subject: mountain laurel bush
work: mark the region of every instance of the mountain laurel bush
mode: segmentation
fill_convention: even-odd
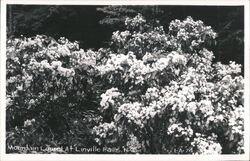
[[[182,21],[173,19],[168,28],[150,25],[140,13],[135,18],[127,18],[125,22],[126,30],[114,32],[111,38],[110,48],[102,48],[97,51],[79,49],[78,42],[71,42],[65,38],[61,38],[57,41],[52,38],[41,35],[30,38],[21,37],[7,40],[7,120],[7,145],[36,145],[65,146],[69,145],[84,146],[113,147],[119,149],[124,153],[163,154],[236,154],[244,153],[244,121],[243,117],[244,111],[244,79],[241,72],[241,66],[232,61],[227,64],[222,64],[218,62],[213,62],[213,52],[208,50],[209,46],[215,41],[217,35],[211,27],[206,25],[201,21],[196,21],[189,17]]]

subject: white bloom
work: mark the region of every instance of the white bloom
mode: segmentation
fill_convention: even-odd
[[[52,67],[56,68],[61,66],[62,64],[62,62],[60,61],[52,61],[51,63]]]
[[[32,126],[32,125],[35,121],[34,117],[33,119],[29,120],[27,120],[25,121],[23,126],[26,127]]]
[[[196,102],[191,102],[189,103],[188,103],[187,107],[187,111],[188,111],[194,114],[196,113],[197,107]]]
[[[102,108],[101,111],[102,111],[109,108],[109,107],[114,105],[115,103],[115,99],[119,98],[123,94],[118,91],[118,88],[111,88],[101,95],[102,100],[101,100],[100,104]]]
[[[198,151],[195,154],[213,155],[216,155],[221,154],[222,150],[222,148],[220,144],[214,141],[215,137],[210,137],[206,138],[202,136],[197,136],[199,137],[194,138],[194,140],[191,144],[192,146],[197,148]]]

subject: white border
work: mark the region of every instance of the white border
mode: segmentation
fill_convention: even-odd
[[[249,98],[250,100],[249,87],[250,80],[249,73],[250,64],[249,53],[250,49],[249,44],[249,34],[250,36],[249,27],[249,19],[250,15],[249,10],[249,0],[153,0],[132,0],[134,1],[128,0],[1,0],[1,39],[0,70],[0,115],[1,122],[0,127],[0,161],[15,160],[21,161],[38,160],[87,160],[91,161],[94,160],[160,160],[184,160],[188,161],[209,160],[213,161],[218,160],[250,160],[249,148],[250,144],[249,139],[249,119],[250,115],[249,110],[250,105]],[[244,5],[245,17],[244,24],[245,22],[244,31],[244,39],[245,43],[244,47],[245,81],[245,116],[245,154],[241,155],[146,155],[142,154],[138,155],[126,155],[122,154],[116,155],[110,155],[80,154],[5,154],[5,107],[6,99],[5,101],[6,85],[5,87],[6,79],[6,54],[5,56],[6,51],[5,47],[6,37],[6,4],[41,4],[74,5],[196,5],[209,6],[207,5],[216,6],[231,6]]]
[[[242,5],[248,1],[246,0],[151,0],[124,0],[1,0],[5,3],[10,4],[48,4],[73,5],[223,5],[227,6],[234,5]]]
[[[245,144],[245,148],[246,148],[245,152],[248,157],[248,160],[250,160],[250,148],[249,150],[250,142],[250,135],[249,131],[250,125],[250,118],[249,120],[250,114],[249,110],[250,106],[250,95],[249,91],[250,87],[250,79],[249,74],[250,74],[249,70],[250,66],[250,55],[249,57],[250,51],[250,42],[249,38],[250,34],[250,22],[249,17],[250,19],[250,13],[249,9],[250,5],[250,1],[247,1],[247,2],[244,7],[244,13],[245,11],[244,18],[244,43],[245,41],[244,50],[244,61],[245,71],[244,75],[245,85],[244,89],[245,101],[245,106],[244,104],[245,110],[245,127],[244,125],[245,133],[244,138]]]

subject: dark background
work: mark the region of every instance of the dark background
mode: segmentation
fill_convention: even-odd
[[[7,33],[8,37],[18,37],[22,35],[27,37],[34,36],[38,34],[42,34],[50,36],[56,39],[60,37],[65,37],[72,41],[76,40],[80,42],[80,47],[86,49],[97,49],[101,47],[107,47],[113,31],[124,29],[124,21],[126,16],[132,17],[140,13],[153,24],[159,20],[166,30],[171,20],[178,19],[182,20],[191,15],[196,20],[202,20],[206,25],[210,25],[218,33],[217,44],[213,49],[216,58],[215,61],[220,61],[227,64],[230,60],[232,60],[244,65],[244,6],[85,6],[41,5],[7,5]]]

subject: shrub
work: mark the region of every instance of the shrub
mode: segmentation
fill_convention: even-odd
[[[92,51],[85,51],[80,49],[77,42],[72,43],[63,37],[57,41],[49,37],[40,35],[30,38],[21,38],[9,39],[7,43],[7,116],[6,120],[7,126],[7,146],[12,145],[25,146],[27,144],[33,147],[44,146],[48,145],[53,147],[70,145],[81,146],[91,146],[93,137],[90,132],[94,124],[101,118],[95,111],[98,105],[98,98],[97,81],[99,76],[95,76],[96,72],[96,54]]]
[[[243,96],[244,85],[241,73],[241,66],[232,62],[227,65],[219,63],[213,63],[213,53],[207,49],[214,41],[217,35],[210,26],[205,26],[202,21],[195,21],[189,16],[184,21],[176,20],[172,21],[167,30],[162,26],[153,27],[139,14],[134,18],[127,18],[125,22],[127,30],[113,32],[110,48],[102,48],[97,51],[79,49],[77,41],[73,43],[64,38],[56,41],[52,38],[38,35],[32,38],[17,38],[7,40],[7,145],[60,146],[68,146],[72,145],[85,147],[96,146],[103,148],[108,147],[119,149],[119,153],[209,154],[234,153],[244,153],[243,136],[244,131],[243,124],[244,103]]]
[[[125,23],[128,30],[114,32],[112,39],[112,51],[105,62],[97,67],[100,71],[103,79],[110,81],[107,85],[107,91],[102,95],[102,99],[100,105],[100,110],[106,115],[111,116],[110,121],[101,123],[93,129],[94,133],[98,137],[97,142],[101,145],[106,145],[108,141],[116,141],[113,145],[117,145],[122,149],[126,149],[131,148],[131,138],[135,144],[134,153],[180,153],[209,154],[232,153],[243,153],[243,114],[244,110],[243,105],[243,92],[244,86],[241,74],[241,66],[232,62],[227,65],[212,62],[214,57],[212,52],[206,49],[213,42],[216,37],[216,33],[212,30],[210,26],[205,26],[202,21],[194,21],[191,17],[187,17],[184,21],[175,20],[170,23],[167,33],[162,26],[152,28],[139,13],[135,18],[128,18]],[[105,127],[105,130],[101,130],[100,127]]]

